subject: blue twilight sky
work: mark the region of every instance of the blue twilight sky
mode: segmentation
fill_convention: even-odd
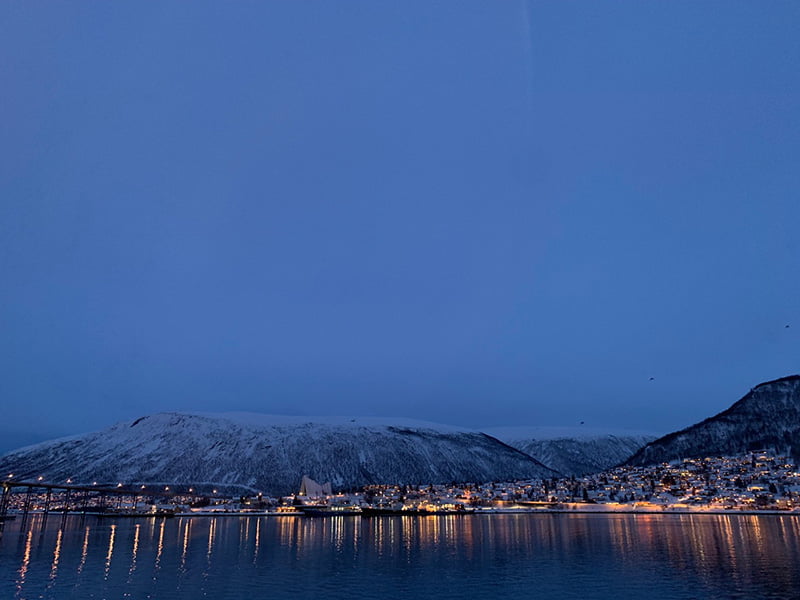
[[[800,2],[719,2],[335,1],[292,2],[2,2],[0,13],[0,450],[43,438],[101,428],[114,422],[164,410],[236,410],[286,414],[402,416],[475,427],[506,425],[578,425],[667,431],[693,423],[728,406],[759,382],[800,370]]]

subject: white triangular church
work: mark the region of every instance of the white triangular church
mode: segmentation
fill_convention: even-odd
[[[319,497],[328,495],[332,495],[331,483],[327,482],[323,484],[320,484],[304,474],[302,478],[299,495],[307,497]]]

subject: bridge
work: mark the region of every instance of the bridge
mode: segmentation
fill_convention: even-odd
[[[189,488],[183,491],[173,490],[166,486],[162,489],[140,485],[128,485],[118,484],[113,487],[99,485],[62,484],[46,482],[42,480],[32,481],[16,481],[12,479],[1,480],[2,495],[0,499],[0,523],[9,518],[9,510],[14,496],[23,495],[20,513],[24,521],[32,511],[40,512],[46,516],[53,512],[61,513],[65,518],[67,514],[79,513],[83,515],[90,513],[102,514],[110,510],[121,510],[125,497],[130,498],[130,505],[135,507],[138,499],[149,499],[153,500],[157,498],[172,499],[177,496],[190,497],[195,501],[209,496],[194,493],[194,488]]]

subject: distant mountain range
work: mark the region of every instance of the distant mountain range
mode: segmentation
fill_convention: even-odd
[[[558,476],[555,472],[533,458],[485,434],[474,431],[415,421],[331,418],[314,419],[246,414],[196,414],[162,413],[115,425],[99,432],[51,441],[24,448],[0,457],[0,473],[14,473],[16,478],[31,479],[42,475],[46,480],[84,482],[191,485],[197,488],[223,488],[229,493],[264,492],[275,496],[297,492],[303,474],[323,483],[329,481],[336,490],[378,483],[423,484],[457,482],[479,482]]]
[[[734,455],[761,449],[771,449],[794,456],[800,455],[800,376],[794,375],[759,384],[726,410],[697,424],[653,441],[642,448],[626,461],[628,465],[646,465],[693,457]]]
[[[285,417],[240,413],[218,414],[161,413],[118,424],[98,432],[55,440],[16,450],[0,458],[0,473],[14,473],[16,478],[29,479],[41,476],[50,481],[187,485],[201,489],[220,488],[220,493],[262,492],[276,496],[296,492],[303,474],[323,483],[329,481],[336,491],[378,483],[416,484],[495,481],[578,475],[602,471],[618,464],[644,465],[693,457],[735,455],[758,449],[771,449],[800,456],[800,376],[795,375],[760,384],[725,411],[691,427],[656,439],[651,433],[612,432],[578,428],[492,428],[484,432],[409,420]]]
[[[627,431],[623,430],[612,432],[581,427],[573,428],[542,427],[528,428],[510,427],[512,428],[490,428],[483,431],[529,455],[566,476],[579,476],[599,472],[618,465],[626,460],[644,445],[656,439],[657,435],[651,433]]]

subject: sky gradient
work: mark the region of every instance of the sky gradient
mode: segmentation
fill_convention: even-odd
[[[166,410],[228,410],[307,415],[401,416],[479,428],[506,425],[577,425],[667,432],[696,422],[726,407],[760,382],[800,371],[800,4],[793,2],[397,2],[2,3],[0,11],[0,450]]]

